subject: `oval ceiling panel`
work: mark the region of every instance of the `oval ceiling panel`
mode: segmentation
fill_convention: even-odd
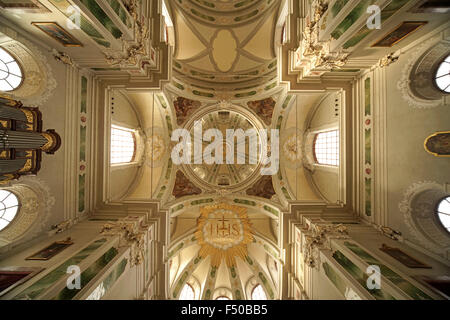
[[[219,31],[216,37],[213,41],[212,46],[212,55],[215,63],[218,69],[222,72],[226,72],[230,70],[238,56],[237,51],[237,44],[236,40],[233,35],[229,30],[224,29]]]

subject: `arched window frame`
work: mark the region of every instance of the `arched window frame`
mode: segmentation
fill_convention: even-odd
[[[340,130],[338,126],[332,126],[334,127],[321,128],[310,133],[313,134],[312,147],[312,151],[311,149],[313,160],[314,158],[314,165],[317,169],[321,169],[327,171],[332,171],[334,172],[339,170],[340,165],[342,157],[341,154],[341,135]],[[338,133],[338,139],[337,143],[338,153],[338,158],[337,165],[333,165],[319,162],[316,156],[316,150],[315,150],[317,139],[319,135],[319,134],[324,133],[330,132],[332,131],[337,131]]]
[[[450,94],[450,72],[446,74],[438,75],[441,68],[442,67],[447,66],[448,70],[450,70],[450,54],[448,54],[445,58],[440,61],[437,66],[435,72],[433,72],[433,78],[434,76],[433,82],[437,89],[443,93],[444,94]],[[442,88],[438,82],[438,79],[442,79],[440,78],[444,78],[448,80],[447,85],[446,87]]]
[[[181,290],[179,300],[195,300],[195,291],[191,284],[187,283],[185,283],[185,284]],[[185,291],[185,288],[191,288],[189,289],[193,291],[192,292],[193,298],[191,299],[181,299],[184,291]]]
[[[281,43],[282,45],[287,43],[287,24],[285,21],[284,23],[281,30]]]
[[[109,161],[111,168],[118,168],[136,165],[138,164],[138,155],[137,157],[138,149],[138,145],[137,141],[138,131],[137,129],[133,129],[118,123],[113,122],[111,126],[110,135],[109,134],[110,140],[110,161]],[[132,155],[131,161],[127,162],[123,162],[113,163],[112,160],[112,150],[113,146],[112,139],[113,129],[121,130],[130,132],[131,133],[133,138],[134,146],[133,157]]]
[[[9,93],[13,92],[17,90],[21,87],[24,82],[25,75],[24,70],[20,62],[13,53],[12,53],[7,49],[2,46],[0,46],[0,51],[3,51],[13,59],[14,60],[6,63],[4,64],[6,65],[13,62],[15,62],[19,68],[20,74],[21,75],[17,74],[11,73],[8,67],[8,74],[14,75],[18,77],[20,77],[20,82],[17,86],[13,87],[12,86],[7,80],[8,76],[4,79],[0,79],[3,80],[1,81],[6,80],[8,83],[13,89],[9,90],[0,90],[0,91],[9,92]],[[4,62],[0,54],[0,62]]]
[[[441,226],[446,232],[450,234],[450,223],[448,224],[444,223],[441,217],[443,216],[441,215],[448,215],[450,220],[450,195],[443,198],[437,203],[435,211],[436,213],[436,217],[438,221]],[[446,210],[443,211],[441,207],[444,202],[448,203],[448,211]]]
[[[21,202],[19,196],[17,195],[13,192],[7,189],[2,189],[0,190],[5,191],[9,193],[6,197],[0,200],[0,201],[3,205],[3,201],[7,199],[8,197],[13,196],[14,196],[17,202],[17,204],[10,207],[6,207],[5,205],[5,210],[11,208],[17,208],[13,218],[2,228],[0,229],[0,233],[10,227],[14,221],[18,216],[20,214]],[[3,219],[4,212],[3,212],[0,216],[0,220],[8,221],[9,220]]]
[[[267,295],[262,285],[258,283],[258,284],[254,286],[251,292],[251,296],[252,300],[267,300]],[[258,288],[261,288],[261,291],[264,293],[265,299],[254,299],[255,290]]]

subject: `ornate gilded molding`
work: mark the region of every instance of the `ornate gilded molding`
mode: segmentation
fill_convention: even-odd
[[[108,223],[104,225],[101,231],[101,234],[107,236],[119,236],[119,246],[126,246],[130,247],[130,260],[132,266],[136,265],[140,265],[144,260],[145,236],[145,232],[139,228],[139,226],[134,222],[130,222],[120,221],[118,222]]]
[[[319,22],[321,18],[328,9],[328,5],[327,1],[319,0],[315,0],[312,5],[314,14],[310,22],[308,21],[303,31],[301,45],[297,50],[295,54],[295,63],[294,67],[299,67],[303,70],[301,77],[313,75],[312,72],[317,71],[328,71],[332,69],[339,69],[347,63],[349,54],[341,51],[331,52],[330,47],[332,38],[325,41],[320,41],[319,39],[320,29]]]
[[[314,268],[318,267],[320,264],[320,249],[331,249],[330,243],[331,239],[349,239],[347,227],[341,224],[324,224],[322,225],[311,225],[310,230],[305,232],[305,240],[303,244],[303,249],[304,261],[309,267]]]
[[[70,56],[63,52],[61,52],[53,48],[52,50],[52,54],[55,59],[55,60],[72,67],[76,67],[76,65]]]
[[[450,131],[444,131],[442,132],[437,132],[427,137],[424,143],[424,147],[427,152],[436,157],[450,157]]]
[[[224,203],[220,203],[215,205],[207,206],[201,208],[198,220],[197,230],[195,236],[200,246],[199,256],[203,258],[211,255],[211,265],[218,268],[224,259],[228,267],[232,267],[236,265],[235,257],[239,257],[245,262],[248,254],[247,249],[247,245],[253,241],[253,236],[251,230],[251,224],[247,214],[247,208]]]
[[[393,240],[403,242],[403,237],[401,232],[399,231],[394,230],[391,228],[386,226],[382,226],[374,224],[373,223],[373,227],[380,232],[385,236]]]
[[[134,22],[134,40],[130,42],[122,39],[122,50],[105,53],[106,61],[111,65],[118,65],[122,67],[137,67],[141,68],[145,65],[144,61],[152,60],[153,62],[151,48],[149,18],[141,17],[139,16],[138,11],[140,6],[140,2],[133,0],[129,0],[123,3],[132,17]]]
[[[392,64],[393,63],[397,62],[400,56],[400,53],[396,53],[392,52],[381,58],[378,62],[377,66],[381,68],[386,67]]]

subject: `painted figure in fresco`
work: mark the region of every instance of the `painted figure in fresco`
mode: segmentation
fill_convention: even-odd
[[[197,187],[189,181],[181,171],[177,171],[176,175],[176,179],[172,194],[176,197],[174,198],[179,198],[185,196],[193,195],[197,195],[201,193],[201,189]]]
[[[439,132],[432,135],[426,139],[425,143],[425,147],[426,151],[436,156],[450,156],[450,131],[446,132]]]
[[[270,125],[272,120],[272,117],[276,102],[272,97],[266,99],[255,101],[249,101],[247,104],[249,108],[250,108],[258,114],[265,123],[265,124]]]
[[[259,180],[250,188],[246,191],[247,195],[254,196],[263,197],[261,198],[271,199],[274,194],[275,196],[275,191],[273,187],[272,181],[272,177],[268,175],[264,176]]]
[[[191,100],[183,97],[177,97],[177,99],[173,102],[176,113],[177,119],[177,125],[181,125],[193,111],[199,107],[200,107],[201,103],[198,101]]]

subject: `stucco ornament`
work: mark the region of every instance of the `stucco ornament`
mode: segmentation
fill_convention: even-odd
[[[412,92],[411,87],[411,74],[414,67],[419,59],[425,52],[427,50],[439,41],[439,39],[431,38],[415,48],[412,53],[408,61],[405,65],[402,70],[401,76],[397,84],[397,89],[400,90],[402,97],[408,104],[410,106],[414,108],[423,109],[433,108],[444,104],[444,99],[434,100],[430,100],[422,99],[418,97]],[[433,81],[432,80],[427,73],[427,82]]]
[[[41,107],[52,97],[57,86],[57,83],[47,58],[34,44],[23,37],[15,31],[7,27],[0,27],[0,31],[12,40],[4,43],[1,46],[13,53],[24,71],[24,80],[21,86],[17,89],[11,92],[12,99],[20,100],[24,105],[31,107]]]
[[[132,266],[136,265],[140,265],[144,260],[145,234],[144,230],[140,230],[139,226],[133,222],[118,221],[120,222],[109,223],[105,224],[102,229],[101,232],[102,235],[111,236],[119,236],[120,238],[119,246],[130,246],[130,260]]]
[[[320,249],[331,249],[330,243],[331,239],[349,239],[348,232],[346,226],[339,224],[336,225],[332,224],[325,224],[323,225],[311,225],[310,230],[305,232],[305,239],[302,250],[304,257],[304,262],[310,267],[314,268],[318,268],[320,264]]]
[[[49,220],[53,212],[53,207],[56,201],[47,184],[42,180],[36,177],[24,176],[20,180],[9,185],[5,189],[9,190],[15,194],[18,198],[21,206],[19,211],[15,218],[7,229],[3,230],[0,236],[0,242],[7,244],[12,244],[16,245],[32,239],[50,229]]]
[[[436,206],[439,201],[448,194],[442,185],[438,183],[430,181],[425,181],[412,184],[405,192],[402,200],[399,204],[399,209],[403,216],[405,223],[410,234],[404,235],[405,239],[414,242],[424,248],[438,255],[445,256],[446,249],[450,244],[450,239],[444,230],[438,224],[436,216]]]

